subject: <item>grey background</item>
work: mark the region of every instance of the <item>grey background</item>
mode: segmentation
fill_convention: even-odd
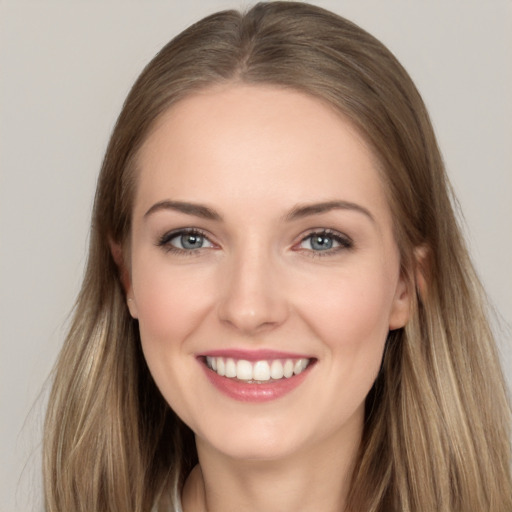
[[[89,218],[96,177],[110,132],[127,91],[144,65],[172,36],[202,16],[222,8],[244,6],[247,1],[162,1],[17,0],[0,2],[0,512],[42,510],[39,472],[41,431],[46,392],[45,382],[66,332],[68,316],[78,290],[86,253]],[[465,215],[465,230],[475,264],[502,321],[497,331],[508,378],[512,380],[511,328],[512,320],[512,198],[512,2],[508,0],[471,1],[435,0],[424,2],[405,0],[328,0],[316,2],[357,22],[386,43],[412,75],[429,108],[452,181]]]

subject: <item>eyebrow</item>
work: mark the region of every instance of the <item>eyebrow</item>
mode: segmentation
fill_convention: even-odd
[[[352,210],[363,214],[373,222],[377,222],[369,210],[358,204],[347,201],[335,200],[334,201],[330,201],[312,204],[298,205],[291,210],[285,217],[285,221],[291,221],[303,218],[304,217],[312,215],[316,215],[339,209],[344,210]]]
[[[335,200],[325,202],[301,205],[295,206],[289,213],[285,215],[284,220],[289,222],[313,215],[323,214],[336,209],[347,210],[352,210],[363,214],[375,223],[375,219],[369,210],[362,206],[348,201]],[[222,217],[219,213],[212,209],[203,205],[187,202],[167,200],[163,200],[156,203],[148,209],[144,216],[146,218],[153,213],[164,210],[168,210],[177,211],[189,215],[195,216],[209,220],[222,221]]]
[[[167,200],[164,200],[153,204],[144,215],[145,218],[158,211],[167,210],[172,210],[210,220],[220,221],[223,218],[214,210],[205,206],[193,203]]]

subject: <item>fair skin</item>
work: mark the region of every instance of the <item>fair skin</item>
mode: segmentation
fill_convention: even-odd
[[[378,373],[388,331],[404,326],[409,316],[409,299],[406,284],[400,273],[400,257],[393,234],[391,213],[372,153],[352,125],[318,100],[297,92],[271,87],[231,84],[213,87],[180,101],[159,120],[138,155],[139,172],[135,197],[126,286],[130,312],[139,322],[143,351],[154,380],[171,407],[195,433],[200,466],[191,473],[183,492],[184,512],[217,511],[342,511],[363,428],[365,398]],[[268,369],[250,378],[220,376],[206,360],[206,355],[222,362],[245,360]],[[281,376],[287,359],[306,367],[290,378]],[[264,376],[275,360],[278,376]]]

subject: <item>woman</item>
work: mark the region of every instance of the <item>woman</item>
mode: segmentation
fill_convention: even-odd
[[[169,43],[144,70],[128,96],[113,133],[99,179],[93,217],[89,262],[71,329],[59,360],[46,423],[45,452],[46,510],[95,510],[201,510],[508,511],[512,506],[510,466],[510,408],[479,286],[453,215],[449,188],[427,111],[408,75],[383,45],[351,23],[317,7],[291,2],[259,4],[245,14],[222,12],[198,22]]]

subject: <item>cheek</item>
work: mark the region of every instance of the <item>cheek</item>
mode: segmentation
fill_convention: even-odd
[[[200,320],[206,313],[210,307],[212,290],[212,278],[206,270],[197,269],[192,273],[179,268],[170,266],[158,261],[152,263],[146,259],[145,265],[137,265],[135,260],[132,272],[133,290],[137,308],[140,331],[144,343],[171,345],[178,344],[187,338],[190,332],[194,330]]]
[[[332,414],[326,422],[326,428],[337,428],[338,421],[348,421],[357,411],[361,411],[367,395],[374,383],[380,369],[385,345],[389,329],[389,312],[392,299],[389,282],[386,276],[374,273],[357,276],[353,274],[333,281],[326,291],[314,293],[307,303],[303,303],[303,316],[315,337],[323,342],[325,389],[329,390],[323,398],[319,398],[325,408],[332,410],[337,409],[337,414]]]
[[[356,343],[363,340],[376,332],[387,334],[393,297],[393,288],[386,276],[376,272],[371,273],[361,272],[334,278],[322,286],[317,286],[315,293],[308,292],[309,297],[303,310],[309,311],[308,316],[313,324],[326,333],[329,338],[338,338],[341,343]]]
[[[373,384],[381,365],[382,356],[389,329],[389,317],[393,296],[389,278],[384,272],[360,272],[355,272],[332,279],[328,286],[316,288],[316,293],[312,294],[307,302],[302,304],[303,317],[316,337],[323,341],[324,349],[333,364],[330,368],[332,372],[331,377],[345,387],[349,384],[354,393],[353,399],[362,400]]]
[[[209,287],[204,283],[211,283],[212,279],[199,269],[194,272],[188,272],[183,269],[172,267],[156,259],[133,258],[132,271],[133,294],[136,301],[142,349],[152,377],[167,402],[187,424],[193,425],[195,416],[191,411],[191,404],[195,403],[191,396],[200,396],[199,390],[195,388],[197,379],[194,379],[195,359],[190,357],[193,352],[193,344],[189,342],[193,334],[201,325],[211,306],[211,297],[213,285]],[[197,407],[201,408],[200,400]]]

